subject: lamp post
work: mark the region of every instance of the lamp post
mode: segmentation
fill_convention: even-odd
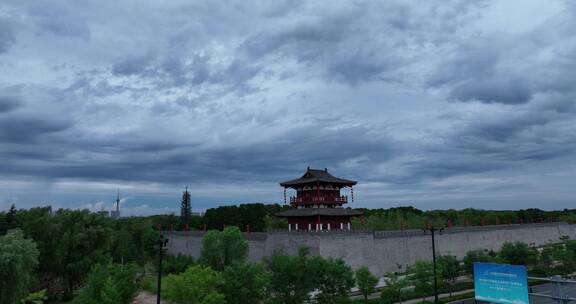
[[[438,292],[437,275],[436,264],[436,260],[435,239],[435,233],[438,232],[441,234],[444,229],[445,228],[436,229],[433,225],[429,225],[427,228],[423,229],[425,234],[427,230],[431,232],[432,246],[433,266],[434,288],[434,303],[437,304],[439,303]]]
[[[159,304],[161,303],[161,285],[162,271],[162,267],[163,249],[167,246],[168,240],[163,237],[163,235],[160,235],[160,238],[155,242],[158,246],[158,264],[157,285],[157,299],[156,303]]]

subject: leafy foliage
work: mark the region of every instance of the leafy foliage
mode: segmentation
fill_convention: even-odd
[[[38,264],[38,259],[39,253],[35,243],[31,240],[25,239],[22,231],[18,229],[9,230],[5,236],[0,237],[0,304],[11,304],[16,303],[28,293],[28,287],[32,280],[33,271]]]
[[[111,252],[114,263],[137,263],[142,265],[147,261],[155,257],[154,245],[159,236],[158,232],[154,230],[152,222],[146,218],[130,217],[111,221],[112,230],[111,237]]]
[[[275,251],[271,257],[265,259],[265,268],[270,274],[270,281],[268,287],[268,292],[270,296],[271,303],[286,304],[297,304],[302,303],[308,299],[308,295],[314,288],[314,284],[313,277],[310,273],[310,265],[309,250],[303,246],[299,251],[297,255],[293,256],[289,255],[282,251]]]
[[[463,259],[464,269],[465,273],[469,274],[469,275],[473,276],[473,264],[476,262],[492,262],[494,261],[494,257],[490,256],[486,251],[480,250],[471,250],[473,251],[468,251]]]
[[[381,298],[387,303],[401,302],[403,299],[404,290],[409,284],[409,279],[405,276],[401,276],[395,273],[387,273],[385,277],[386,287],[381,294]]]
[[[364,266],[355,271],[355,275],[356,285],[361,292],[364,298],[365,303],[368,303],[368,296],[375,291],[375,288],[378,282],[378,278],[371,273],[367,267]]]
[[[42,304],[48,299],[47,295],[47,291],[48,290],[44,289],[30,294],[20,301],[21,304]]]
[[[189,267],[185,272],[178,274],[171,274],[167,276],[163,284],[163,294],[166,299],[178,304],[196,303],[203,304],[222,304],[226,303],[224,294],[220,293],[219,290],[224,284],[224,279],[221,273],[215,271],[208,267],[198,265]]]
[[[36,242],[39,253],[39,266],[37,270],[34,289],[47,289],[49,297],[54,298],[62,297],[70,299],[73,293],[86,279],[86,275],[95,264],[107,262],[111,260],[118,263],[134,263],[143,264],[155,256],[153,244],[158,234],[153,228],[153,221],[149,218],[126,218],[115,220],[84,210],[68,210],[62,209],[54,212],[51,207],[40,207],[27,210],[17,210],[13,208],[7,213],[0,213],[0,227],[16,226],[23,230],[25,237],[31,238]]]
[[[438,268],[437,275],[442,287],[447,288],[450,292],[450,297],[452,290],[451,286],[455,283],[457,278],[460,274],[460,263],[456,257],[451,255],[442,255],[437,258],[437,264]]]
[[[59,223],[59,234],[56,236],[59,244],[56,248],[56,264],[61,266],[55,270],[57,276],[63,280],[67,292],[70,296],[75,289],[79,286],[94,265],[98,263],[103,263],[107,261],[106,248],[109,241],[110,231],[105,218],[86,210],[82,211],[60,209],[57,213],[58,217],[56,219]]]
[[[515,242],[511,243],[507,242],[502,245],[500,252],[499,250],[498,256],[503,261],[510,264],[519,265],[531,265],[535,264],[537,256],[535,249],[531,248],[526,244],[521,242]]]
[[[413,278],[414,288],[416,292],[424,294],[430,293],[433,289],[433,267],[431,262],[425,261],[418,261],[409,268],[409,272],[413,274]]]
[[[241,263],[236,263],[225,268],[223,275],[225,282],[222,288],[227,303],[230,304],[257,303],[263,299],[265,295],[265,289],[268,281],[268,277],[261,265],[257,264]]]
[[[315,256],[309,262],[314,286],[318,291],[316,298],[317,303],[324,304],[335,303],[339,303],[348,298],[348,294],[351,288],[355,286],[354,273],[350,266],[346,265],[342,259],[324,258],[320,256]]]
[[[106,264],[98,264],[93,268],[88,277],[86,284],[78,293],[74,299],[74,303],[83,304],[112,303],[129,303],[135,295],[138,289],[136,281],[136,275],[139,268],[134,265]]]
[[[548,222],[551,220],[562,220],[570,222],[576,222],[576,210],[550,211],[545,211],[538,209],[529,209],[513,211],[501,211],[474,209],[470,208],[459,210],[439,210],[423,211],[410,206],[385,209],[358,209],[364,212],[364,219],[356,218],[352,220],[352,227],[359,229],[384,230],[398,230],[402,227],[410,229],[417,229],[425,227],[429,222],[438,227],[448,226],[450,224],[454,226],[471,226],[490,225],[514,223],[533,223]]]
[[[212,230],[207,232],[204,237],[202,243],[201,261],[216,270],[222,271],[225,267],[237,262],[242,262],[246,259],[248,252],[248,244],[242,237],[240,230],[236,227],[228,227],[221,232],[221,231]]]
[[[276,204],[267,205],[259,203],[253,204],[243,204],[239,206],[222,206],[215,208],[208,209],[205,214],[204,220],[209,229],[223,229],[224,226],[234,226],[241,227],[242,231],[246,229],[246,225],[250,225],[250,230],[255,232],[266,231],[267,227],[270,223],[266,221],[266,219],[270,220],[270,216],[281,211],[287,210],[288,206],[283,206]]]
[[[189,267],[195,264],[193,258],[189,256],[179,254],[177,255],[166,255],[163,260],[162,270],[163,274],[176,274],[184,272]]]

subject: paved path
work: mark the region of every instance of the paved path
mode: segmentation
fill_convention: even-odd
[[[423,298],[417,298],[400,302],[403,304],[412,304],[421,302],[424,298],[424,300],[428,300],[433,302],[434,298],[433,294],[432,296],[428,296]],[[452,295],[453,296],[475,291],[474,290],[474,289],[466,289],[468,290],[464,290],[453,292]],[[370,299],[375,299],[380,298],[380,293],[374,293],[370,295],[367,297]],[[439,294],[439,298],[445,298],[450,296],[450,294],[448,293],[442,293],[444,294]],[[363,297],[361,296],[356,295],[351,297],[353,299],[363,299]]]
[[[156,304],[156,295],[148,292],[146,291],[140,291],[140,292],[135,298],[132,303],[133,304]],[[164,301],[161,301],[162,304],[168,304]]]

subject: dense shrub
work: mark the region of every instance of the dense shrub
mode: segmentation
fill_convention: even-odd
[[[222,287],[222,291],[226,298],[226,303],[231,304],[257,303],[265,297],[265,289],[268,281],[268,277],[261,265],[257,264],[241,263],[236,263],[225,268],[223,275],[225,283]]]
[[[86,284],[77,294],[73,303],[84,304],[113,303],[130,303],[138,290],[138,286],[136,282],[136,276],[138,271],[138,267],[134,265],[106,264],[98,264],[93,268],[88,277]]]
[[[166,277],[162,285],[162,293],[164,298],[178,304],[196,303],[201,304],[222,304],[226,303],[224,294],[220,293],[220,290],[224,284],[224,279],[221,273],[215,271],[208,267],[197,265],[189,267],[185,272],[178,274],[171,274]]]
[[[186,269],[195,264],[193,258],[189,256],[179,254],[177,255],[168,255],[164,258],[162,266],[162,273],[166,275],[169,274],[177,274],[186,271]]]
[[[228,227],[222,231],[212,230],[205,234],[202,242],[201,261],[206,265],[211,267],[216,270],[221,271],[226,267],[238,262],[241,263],[245,261],[248,253],[248,243],[243,238],[238,227]]]

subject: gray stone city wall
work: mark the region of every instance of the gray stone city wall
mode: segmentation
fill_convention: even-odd
[[[292,232],[248,233],[243,234],[249,245],[249,261],[261,261],[264,257],[269,256],[277,249],[282,249],[291,254],[295,254],[300,246],[308,246],[312,254],[319,254],[325,257],[341,258],[355,269],[362,266],[368,266],[372,272],[378,275],[382,275],[387,272],[402,269],[418,260],[431,260],[431,237],[420,230],[409,230],[407,231],[345,232],[345,231],[301,232]],[[437,252],[441,254],[450,254],[462,258],[467,251],[478,249],[499,250],[503,242],[519,241],[537,246],[560,241],[561,236],[568,236],[572,239],[576,238],[576,226],[563,223],[548,224],[509,225],[474,227],[458,227],[444,230],[441,235],[436,235]],[[200,255],[201,243],[203,232],[168,232],[164,235],[169,238],[168,247],[168,254],[186,254],[198,259]]]

